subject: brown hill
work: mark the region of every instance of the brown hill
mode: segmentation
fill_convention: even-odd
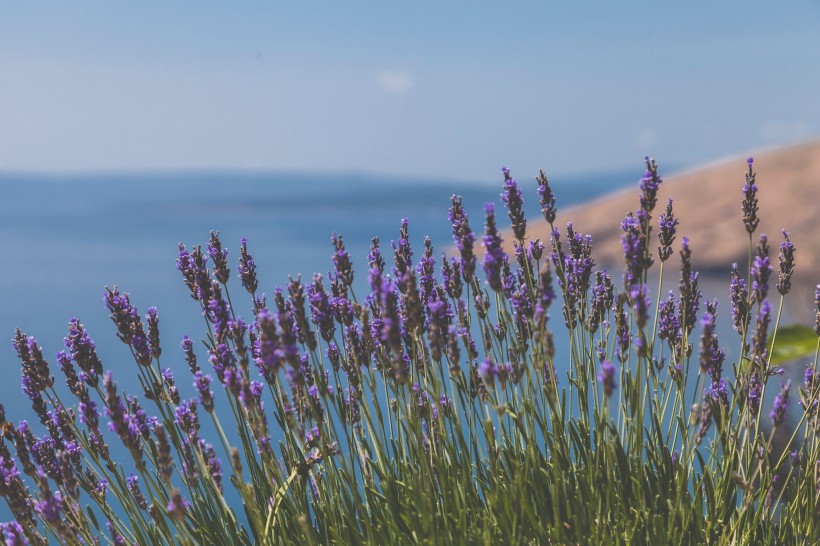
[[[777,252],[782,238],[781,229],[787,229],[796,248],[795,297],[803,302],[796,306],[808,311],[813,302],[813,291],[820,277],[820,140],[804,144],[754,154],[754,169],[757,174],[760,225],[755,233],[755,242],[761,233],[768,234],[775,280],[777,273]],[[658,193],[658,204],[653,214],[653,224],[657,231],[657,217],[662,213],[669,195],[673,198],[674,213],[680,220],[675,247],[677,252],[682,235],[689,238],[696,270],[727,273],[732,262],[737,262],[744,268],[748,259],[748,235],[742,223],[741,202],[747,164],[745,155],[666,177]],[[588,204],[567,209],[560,208],[560,187],[556,191],[559,209],[555,224],[563,233],[565,224],[571,220],[576,231],[592,235],[595,261],[613,271],[620,270],[623,264],[620,223],[627,213],[638,208],[639,191],[637,181],[634,188],[609,195]],[[549,227],[544,221],[530,221],[527,236],[547,242]],[[503,237],[511,252],[512,233],[506,232]],[[670,260],[676,268],[679,262],[676,257]]]

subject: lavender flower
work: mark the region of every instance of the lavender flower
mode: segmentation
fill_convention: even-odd
[[[655,160],[648,157],[644,157],[647,169],[640,183],[640,187],[642,194],[640,199],[641,209],[650,215],[653,210],[657,202],[656,194],[662,182],[662,178],[658,174],[657,164]]]
[[[341,234],[338,235],[334,233],[331,238],[335,251],[332,260],[335,268],[336,274],[346,287],[350,287],[354,279],[354,274],[349,255],[345,248],[344,242]]]
[[[34,503],[34,509],[43,520],[53,525],[59,526],[63,509],[63,500],[60,491],[52,492],[49,486],[46,475],[40,472],[37,479],[40,490],[40,500]]]
[[[743,335],[747,328],[750,320],[749,309],[748,292],[745,279],[741,277],[737,264],[733,262],[731,271],[730,294],[732,309],[733,327],[738,334]]]
[[[219,283],[226,285],[230,277],[230,273],[227,263],[227,259],[228,251],[222,247],[219,237],[219,233],[211,230],[209,243],[207,248],[208,254],[212,261],[214,269],[214,274]]]
[[[529,242],[527,246],[526,253],[528,259],[538,262],[541,258],[543,254],[544,248],[544,244],[538,239]]]
[[[159,329],[158,325],[159,321],[156,307],[150,307],[146,315],[146,319],[148,324],[148,337],[150,350],[154,358],[158,359],[161,354],[161,350],[159,336]]]
[[[758,207],[758,200],[756,196],[757,191],[757,187],[755,183],[755,179],[756,175],[753,170],[753,158],[747,158],[748,169],[746,175],[746,183],[743,188],[744,198],[742,202],[743,220],[744,225],[748,233],[751,234],[755,231],[759,223],[759,218],[757,217]]]
[[[373,237],[371,241],[371,247],[368,256],[369,265],[370,269],[377,269],[380,275],[384,273],[385,263],[383,256],[381,255],[380,242],[379,237]]]
[[[467,214],[464,210],[462,204],[462,198],[454,194],[451,198],[452,206],[449,210],[448,216],[452,226],[453,237],[460,254],[462,272],[464,277],[464,281],[469,285],[472,281],[476,266],[476,258],[474,252],[474,247],[475,237],[469,225]]]
[[[186,285],[191,292],[192,298],[203,303],[209,299],[211,283],[210,276],[210,272],[207,267],[207,262],[208,258],[202,251],[200,246],[194,247],[192,253],[188,253],[184,245],[180,243],[179,248],[179,255],[177,259],[177,268],[182,274]]]
[[[208,320],[214,327],[214,335],[218,343],[224,342],[229,334],[229,323],[231,320],[231,314],[227,303],[222,297],[220,285],[215,281],[211,283],[211,288],[209,292],[209,298],[205,304],[204,314]]]
[[[214,409],[213,391],[209,388],[212,381],[211,375],[203,375],[201,371],[197,370],[194,375],[195,377],[193,384],[200,396],[199,400],[206,412],[212,413]]]
[[[779,263],[779,279],[777,288],[781,295],[785,295],[791,290],[791,279],[794,269],[794,256],[795,248],[792,242],[790,241],[788,232],[784,230],[782,232],[785,240],[780,244]]]
[[[106,526],[111,536],[111,541],[114,546],[126,546],[126,542],[125,540],[111,521],[106,522]]]
[[[773,408],[770,415],[773,421],[773,427],[779,427],[783,423],[790,403],[790,399],[789,395],[791,382],[787,381],[782,387],[780,391],[777,395],[774,402]]]
[[[612,362],[606,361],[601,362],[601,370],[598,376],[598,380],[602,385],[603,391],[606,397],[609,398],[613,395],[616,388],[617,388],[617,384],[615,380],[617,370]]]
[[[765,372],[764,367],[768,359],[768,350],[767,346],[768,338],[768,329],[770,324],[772,307],[768,299],[765,299],[760,306],[756,322],[756,327],[752,342],[752,362]]]
[[[433,249],[431,241],[429,237],[424,237],[425,253],[420,259],[417,265],[417,269],[419,284],[421,289],[420,294],[422,303],[426,304],[431,296],[435,282],[435,260],[433,257]]]
[[[818,284],[816,288],[815,295],[815,304],[817,309],[816,313],[815,332],[820,337],[820,284]]]
[[[495,206],[491,203],[485,203],[485,210],[486,217],[485,234],[482,241],[485,248],[485,252],[483,264],[483,268],[490,286],[494,291],[498,292],[502,291],[502,284],[501,273],[503,266],[508,260],[506,253],[502,249],[502,241],[496,226],[495,217]]]
[[[31,400],[38,396],[43,391],[50,387],[54,384],[54,377],[50,375],[49,365],[42,355],[42,350],[34,337],[28,337],[17,328],[13,341],[13,345],[22,363],[22,370],[24,391]]]
[[[761,402],[763,388],[763,384],[761,380],[760,373],[755,369],[750,375],[745,383],[745,394],[747,406],[752,416],[757,416]]]
[[[671,350],[675,346],[681,335],[680,323],[677,316],[676,311],[674,293],[670,291],[667,298],[661,306],[659,310],[658,329],[658,336],[660,340],[667,340]]]
[[[648,320],[649,309],[651,305],[651,301],[648,294],[648,288],[646,284],[641,284],[638,286],[634,286],[630,293],[630,299],[632,300],[633,308],[633,315],[639,330],[645,327]]]
[[[752,280],[751,289],[755,296],[756,301],[760,303],[767,297],[768,291],[769,280],[772,269],[769,259],[769,248],[766,235],[762,233],[757,249],[757,255],[754,260],[752,266]]]
[[[665,262],[673,253],[671,246],[676,237],[677,226],[679,223],[678,219],[673,216],[672,204],[673,202],[671,196],[668,201],[665,213],[659,215],[659,232],[658,237],[660,245],[658,248],[658,252],[661,262]]]
[[[455,300],[460,298],[463,290],[461,266],[461,262],[456,257],[451,257],[448,263],[446,255],[442,255],[442,267],[441,269],[442,281],[448,296]]]
[[[395,277],[399,282],[412,268],[412,257],[413,253],[409,241],[409,221],[406,217],[401,220],[399,242],[391,241],[391,245],[394,251],[394,260],[395,266],[393,270]]]
[[[622,293],[617,296],[615,307],[615,321],[616,325],[615,340],[616,341],[615,354],[622,364],[628,359],[628,350],[630,345],[629,326],[627,322],[627,318],[624,307],[627,302],[626,295]]]
[[[197,412],[197,405],[196,400],[192,399],[191,400],[183,401],[176,409],[175,421],[186,434],[192,438],[197,438],[198,431],[200,427]]]
[[[223,491],[222,481],[223,477],[221,462],[217,456],[212,445],[200,440],[200,445],[209,474],[220,493],[224,492]]]
[[[539,185],[538,192],[540,199],[541,210],[544,217],[551,226],[553,224],[555,219],[557,210],[555,205],[556,203],[556,199],[554,194],[551,189],[548,179],[543,170],[540,170],[539,175],[535,178]]]
[[[681,279],[679,285],[680,292],[679,315],[679,319],[681,326],[685,331],[687,335],[691,333],[697,320],[697,316],[702,293],[698,289],[698,284],[699,274],[692,271],[691,262],[691,251],[688,238],[683,237],[682,242],[682,248],[680,252],[681,258]]]
[[[507,208],[512,225],[513,234],[522,244],[526,234],[526,221],[523,209],[523,200],[522,193],[516,181],[509,175],[509,170],[505,167],[501,169],[505,177],[503,191],[501,197]]]
[[[69,352],[71,357],[83,373],[82,380],[91,387],[95,389],[98,384],[98,377],[103,373],[103,368],[102,363],[97,355],[95,345],[80,321],[75,317],[70,320],[69,324],[68,335],[64,340],[64,345]]]
[[[644,272],[647,268],[646,257],[646,238],[641,226],[640,220],[629,212],[621,224],[621,228],[624,233],[621,239],[626,266],[624,274],[624,282],[626,287],[630,287],[642,281]]]
[[[160,423],[154,426],[154,433],[156,437],[155,445],[157,450],[157,469],[160,476],[164,482],[169,483],[173,469],[173,461],[171,455],[171,447],[163,426]]]
[[[0,528],[2,528],[2,533],[6,546],[29,546],[30,543],[26,537],[23,527],[16,521],[9,522],[0,524]]]
[[[329,297],[322,284],[322,279],[321,275],[315,274],[313,278],[313,283],[307,287],[307,292],[311,313],[311,321],[316,324],[323,339],[327,342],[333,339],[335,328],[334,319]]]
[[[133,500],[140,509],[145,510],[149,507],[146,499],[140,489],[138,484],[139,478],[132,473],[127,479],[127,487],[132,496]]]
[[[56,359],[61,369],[66,377],[66,383],[72,393],[76,396],[78,396],[81,390],[85,388],[74,368],[69,355],[63,351],[61,351],[56,354]]]
[[[138,468],[144,468],[142,448],[140,439],[142,435],[139,421],[131,415],[117,392],[117,387],[110,372],[107,372],[104,377],[104,384],[106,391],[106,413],[109,418],[109,429],[117,434],[123,443],[129,450]]]
[[[254,295],[258,287],[255,262],[253,258],[249,253],[247,249],[247,238],[242,237],[241,242],[240,257],[237,269],[238,275],[244,288],[252,295]]]

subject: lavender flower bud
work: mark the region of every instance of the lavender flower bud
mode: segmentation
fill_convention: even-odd
[[[39,472],[37,480],[40,491],[40,500],[34,503],[34,509],[44,521],[50,524],[59,526],[63,509],[63,500],[60,492],[51,492],[46,475],[41,472]]]
[[[650,215],[653,210],[657,202],[657,192],[662,182],[662,178],[658,174],[657,166],[655,160],[648,157],[644,157],[647,169],[640,183],[640,187],[642,194],[640,199],[641,209]]]
[[[68,335],[64,340],[64,345],[71,355],[71,357],[84,374],[82,378],[90,387],[95,388],[98,384],[98,377],[103,373],[103,368],[102,363],[97,355],[95,345],[82,324],[81,324],[77,318],[72,318],[69,323]]]
[[[772,418],[774,427],[782,425],[786,415],[790,402],[789,394],[790,390],[791,382],[787,381],[782,387],[775,399],[772,411],[771,410],[770,417]]]
[[[700,299],[702,294],[698,289],[698,284],[699,274],[692,271],[691,262],[691,252],[688,238],[683,237],[682,242],[682,248],[680,252],[681,258],[681,279],[679,285],[680,292],[679,319],[682,328],[686,331],[687,335],[691,333],[697,320]]]
[[[645,327],[649,317],[649,309],[651,305],[651,301],[648,294],[648,288],[645,283],[638,286],[634,286],[629,294],[633,304],[633,315],[639,329],[643,329]]]
[[[231,314],[227,302],[222,298],[220,285],[216,281],[212,282],[208,300],[205,303],[204,313],[207,319],[214,326],[214,335],[218,343],[224,343],[229,333],[229,323],[231,320]]]
[[[327,342],[331,341],[335,332],[335,326],[333,314],[328,294],[323,288],[321,275],[315,274],[313,280],[313,284],[307,287],[307,292],[311,313],[311,321],[316,324],[323,339]]]
[[[258,287],[256,272],[255,262],[252,256],[248,253],[247,246],[247,238],[242,237],[241,242],[240,257],[237,269],[238,275],[244,288],[252,295],[254,295]]]
[[[111,536],[111,541],[114,546],[126,546],[125,540],[111,521],[107,521],[106,526]]]
[[[342,235],[333,234],[331,239],[335,250],[332,260],[335,268],[336,273],[345,286],[349,287],[353,284],[354,274],[349,255],[344,246]]]
[[[540,239],[535,239],[534,241],[530,241],[527,246],[526,254],[528,259],[538,262],[541,258],[544,250],[544,246]]]
[[[154,433],[156,437],[157,461],[157,467],[159,474],[163,481],[169,484],[173,468],[173,461],[171,455],[171,447],[163,426],[160,423],[154,426]]]
[[[219,283],[226,285],[230,277],[229,269],[227,263],[227,257],[228,253],[227,249],[223,249],[220,241],[218,232],[211,231],[210,236],[210,240],[207,249],[210,257],[214,265],[214,274]]]
[[[406,217],[401,220],[400,235],[398,242],[392,241],[391,245],[394,251],[394,260],[395,266],[393,270],[395,277],[399,282],[405,274],[412,270],[412,257],[413,253],[409,241],[409,221]]]
[[[425,251],[417,266],[417,270],[420,288],[420,294],[422,303],[427,303],[433,290],[435,282],[435,261],[433,257],[433,249],[431,241],[429,237],[424,238]]]
[[[145,510],[149,507],[146,499],[140,489],[138,482],[139,478],[132,473],[127,479],[127,487],[132,496],[133,500],[140,509]]]
[[[214,409],[213,391],[209,389],[212,379],[210,375],[203,375],[201,371],[197,370],[195,373],[194,386],[201,397],[199,400],[206,412],[212,413]]]
[[[795,248],[793,244],[789,239],[789,234],[784,229],[782,232],[785,240],[780,244],[779,263],[779,280],[777,288],[781,295],[785,295],[791,290],[791,279],[794,269],[794,256]]]
[[[61,351],[56,354],[56,359],[61,369],[66,377],[66,383],[72,393],[77,396],[84,387],[83,383],[79,378],[74,368],[69,355],[63,351]]]
[[[745,392],[746,404],[752,416],[756,416],[759,410],[761,401],[763,386],[759,372],[755,369],[751,374],[745,384]]]
[[[668,201],[665,213],[660,215],[659,220],[659,232],[658,237],[660,245],[658,248],[658,252],[661,262],[665,262],[673,253],[671,246],[676,237],[676,230],[679,223],[678,219],[673,216],[672,204],[673,202],[671,196]]]
[[[602,385],[605,396],[609,398],[613,395],[617,385],[615,378],[616,376],[616,367],[610,361],[603,361],[601,364],[601,370],[598,376],[598,380]]]
[[[380,275],[384,273],[385,263],[383,256],[381,255],[380,242],[379,237],[373,237],[371,241],[371,247],[368,256],[369,265],[370,269],[377,269]]]
[[[486,219],[485,234],[483,238],[483,242],[485,249],[483,268],[490,286],[495,292],[500,292],[503,288],[502,284],[501,273],[504,264],[508,259],[501,246],[502,241],[497,229],[495,219],[495,206],[491,203],[486,203],[485,206]]]
[[[731,271],[730,294],[732,307],[733,327],[737,333],[742,335],[748,327],[750,318],[749,311],[748,292],[745,279],[742,278],[739,272],[737,263],[733,263]]]
[[[315,349],[317,345],[316,337],[311,328],[305,312],[305,298],[304,289],[299,276],[295,280],[291,277],[289,280],[288,290],[290,297],[290,301],[294,315],[294,319],[298,330],[298,338],[300,343],[307,346],[311,351]]]
[[[756,322],[756,327],[752,341],[752,362],[763,371],[768,359],[768,331],[770,323],[772,307],[768,299],[765,299],[760,306]]]
[[[29,546],[30,543],[26,537],[24,529],[17,521],[13,521],[0,524],[0,528],[2,529],[2,535],[6,545],[9,546]]]
[[[526,221],[523,209],[523,197],[516,181],[512,179],[509,173],[509,169],[505,168],[501,168],[505,178],[503,190],[501,197],[507,208],[512,225],[513,234],[522,244],[526,233]]]
[[[190,399],[181,403],[176,409],[175,421],[186,434],[192,438],[197,438],[198,431],[200,426],[197,411],[197,405],[196,400]]]
[[[203,303],[209,299],[211,283],[210,276],[210,272],[207,267],[207,263],[208,257],[202,253],[201,246],[196,246],[190,254],[186,250],[184,245],[180,243],[179,248],[179,255],[177,259],[177,268],[182,273],[185,284],[191,292],[192,298]]]
[[[820,337],[820,284],[816,286],[815,297],[815,304],[817,309],[816,313],[815,332]]]
[[[769,248],[766,235],[762,233],[757,249],[757,255],[754,260],[752,266],[752,283],[751,288],[757,302],[761,302],[767,297],[769,281],[772,269],[769,259]]]
[[[624,233],[621,240],[626,265],[626,269],[624,273],[624,282],[626,287],[630,287],[642,281],[644,272],[650,264],[647,259],[646,244],[646,236],[642,228],[640,219],[629,212],[621,224],[621,228]]]
[[[48,362],[43,358],[42,351],[34,337],[28,337],[17,328],[14,339],[13,340],[13,345],[22,363],[23,386],[25,394],[32,400],[38,396],[43,391],[54,385],[54,377],[50,375],[49,366]]]
[[[150,307],[146,315],[146,319],[148,324],[148,339],[151,352],[154,358],[159,359],[161,351],[159,336],[159,329],[158,325],[159,321],[156,307]]]
[[[556,203],[556,199],[548,180],[543,170],[540,170],[539,175],[535,178],[539,185],[538,192],[540,199],[541,211],[548,223],[552,225],[555,219],[557,210],[555,205]]]
[[[223,492],[222,480],[223,476],[221,463],[218,457],[216,456],[215,451],[212,445],[200,440],[200,446],[209,474],[220,493]]]
[[[454,194],[451,198],[452,206],[449,210],[448,216],[452,225],[453,238],[460,253],[461,267],[465,283],[471,284],[476,268],[476,258],[474,254],[474,247],[475,237],[469,225],[468,218],[462,206],[462,198]]]
[[[746,175],[746,183],[743,188],[744,198],[742,202],[743,222],[748,233],[751,234],[755,231],[759,223],[759,218],[757,217],[758,207],[758,200],[756,196],[757,188],[755,181],[756,174],[754,172],[752,167],[753,163],[753,158],[747,159],[748,169]]]

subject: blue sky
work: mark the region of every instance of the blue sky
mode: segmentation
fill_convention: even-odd
[[[500,165],[508,165],[523,178],[543,167],[553,174],[639,167],[644,154],[654,155],[660,164],[691,165],[733,154],[820,136],[820,6],[815,2],[764,3],[760,2],[289,2],[0,2],[0,170],[49,170],[260,169],[370,172],[406,176],[441,176],[480,181],[496,180]]]

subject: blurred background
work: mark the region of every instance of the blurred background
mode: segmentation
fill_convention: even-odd
[[[204,324],[175,267],[178,243],[206,244],[210,229],[219,230],[235,272],[240,237],[247,237],[259,269],[261,290],[270,295],[292,275],[329,271],[333,232],[344,234],[362,287],[371,237],[378,235],[389,258],[389,240],[397,239],[400,219],[408,216],[417,258],[425,235],[431,235],[438,257],[451,243],[447,213],[451,193],[461,193],[474,230],[482,231],[484,202],[498,199],[505,164],[523,186],[531,218],[538,214],[535,176],[542,167],[550,176],[561,211],[638,183],[646,154],[657,158],[663,175],[733,157],[732,177],[714,180],[734,206],[734,229],[743,236],[739,205],[747,153],[813,141],[820,133],[820,8],[816,2],[798,1],[776,6],[761,2],[620,3],[472,2],[335,2],[327,4],[190,2],[0,2],[0,358],[7,380],[0,383],[0,397],[12,421],[32,415],[19,388],[18,363],[10,342],[16,326],[37,337],[52,364],[73,315],[85,323],[107,368],[128,388],[135,388],[129,352],[117,339],[102,302],[104,286],[118,285],[144,313],[151,304],[159,308],[164,364],[176,370],[185,396],[193,394],[178,345],[183,334],[199,337]],[[816,208],[819,179],[805,169],[793,194],[802,210]],[[252,306],[234,279],[234,302],[247,319]],[[778,192],[777,172],[771,170],[765,191]],[[765,209],[762,214],[789,216],[793,208]],[[704,269],[727,271],[728,264],[702,263]],[[704,246],[721,234],[707,231],[701,236]],[[820,147],[799,147],[818,158]],[[709,217],[688,224],[709,227]],[[804,266],[817,277],[817,261]],[[789,165],[809,165],[801,155]],[[812,234],[813,220],[800,228]],[[548,238],[543,228],[532,237]]]

